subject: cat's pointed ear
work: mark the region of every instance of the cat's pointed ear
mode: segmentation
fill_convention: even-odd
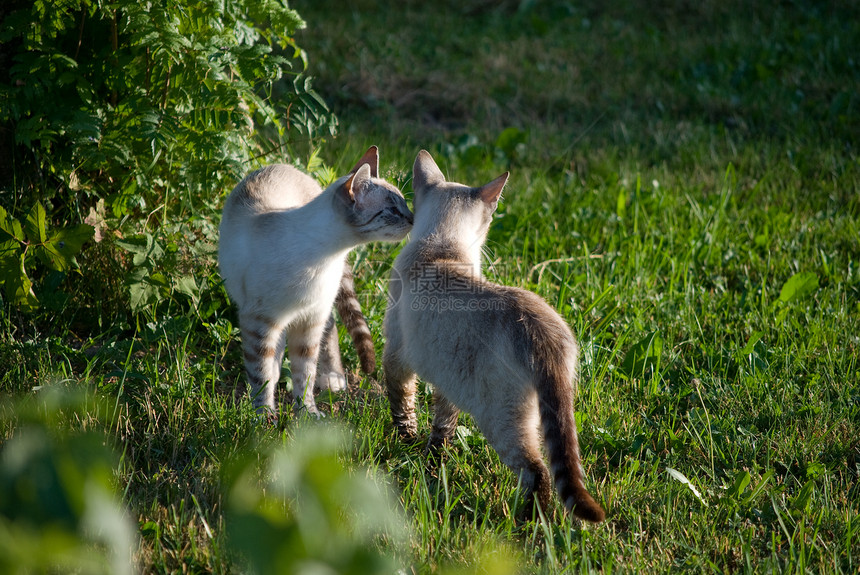
[[[445,178],[441,171],[429,153],[425,150],[421,150],[416,158],[413,167],[413,190],[420,189],[444,182]]]
[[[350,172],[351,174],[355,174],[361,166],[366,165],[370,167],[370,176],[376,178],[378,177],[378,167],[379,163],[377,146],[371,146],[353,168]]]
[[[343,200],[350,204],[354,204],[364,188],[366,183],[372,178],[371,167],[367,164],[362,164],[351,174],[338,191]]]
[[[487,205],[495,209],[495,208],[507,181],[509,177],[509,172],[506,172],[492,181],[486,184],[477,190],[477,196]]]

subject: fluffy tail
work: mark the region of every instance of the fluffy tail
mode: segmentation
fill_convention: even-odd
[[[588,492],[585,487],[573,407],[573,386],[571,382],[577,377],[577,371],[569,359],[571,351],[569,346],[563,344],[572,337],[567,333],[545,338],[543,353],[536,353],[536,379],[539,410],[552,472],[558,492],[566,508],[579,518],[596,523],[605,520],[605,511]]]
[[[372,374],[376,369],[375,347],[370,332],[356,296],[351,268],[345,264],[338,294],[335,301],[335,306],[354,343],[360,362],[362,371],[367,374]]]

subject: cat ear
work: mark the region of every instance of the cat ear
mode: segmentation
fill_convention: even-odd
[[[375,178],[378,177],[378,166],[379,162],[378,157],[378,150],[377,146],[371,146],[353,168],[350,172],[351,174],[355,174],[361,166],[368,165],[370,169],[370,176]]]
[[[365,187],[365,185],[372,177],[371,167],[367,164],[362,164],[356,168],[355,172],[351,174],[345,183],[340,187],[339,194],[346,202],[353,205],[356,201],[356,196],[361,194],[361,190]]]
[[[429,153],[425,150],[421,150],[418,154],[413,166],[413,190],[426,187],[444,182],[445,178],[441,171]]]
[[[492,181],[477,189],[477,196],[486,204],[494,209],[500,197],[504,187],[509,177],[509,172],[506,172]]]

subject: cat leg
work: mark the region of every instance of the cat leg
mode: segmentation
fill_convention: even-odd
[[[283,331],[274,321],[259,314],[241,314],[239,319],[242,341],[243,355],[252,401],[257,413],[271,419],[277,419],[277,412],[275,408],[275,394],[280,375],[280,364],[283,354]]]
[[[515,471],[519,469],[521,484],[524,490],[524,506],[521,511],[523,517],[530,519],[535,516],[534,504],[538,503],[545,516],[549,513],[552,499],[552,478],[549,470],[540,456],[529,455],[519,464],[505,462]]]
[[[436,389],[434,389],[433,400],[433,406],[434,416],[431,433],[427,447],[428,454],[434,454],[438,452],[444,444],[448,442],[453,436],[456,430],[458,416],[460,412],[458,408]]]
[[[375,348],[371,333],[361,309],[355,290],[354,282],[350,264],[346,261],[344,268],[339,291],[335,300],[335,306],[342,321],[351,337],[360,362],[362,371],[369,375],[374,373],[376,369],[376,361]]]
[[[317,387],[322,390],[327,389],[333,392],[338,392],[346,389],[347,383],[341,360],[338,338],[338,332],[335,322],[334,314],[332,313],[326,323],[321,341],[317,371]]]
[[[275,351],[274,355],[271,359],[271,372],[273,375],[274,381],[279,382],[282,375],[286,341],[286,328],[282,327],[278,331],[277,339],[275,341]],[[273,387],[275,407],[275,420],[277,420],[277,416],[281,408],[277,396],[278,384]]]
[[[531,398],[521,402],[517,410],[512,410],[510,406],[499,406],[498,410],[488,410],[488,414],[496,411],[496,416],[484,417],[476,420],[486,439],[497,452],[501,461],[520,476],[520,483],[523,490],[525,506],[523,510],[525,517],[532,517],[533,502],[538,502],[545,514],[551,504],[553,488],[551,475],[543,460],[541,452],[541,438],[538,425],[539,421],[535,400]]]
[[[320,318],[301,318],[287,328],[287,344],[291,368],[296,409],[306,409],[308,413],[317,417],[321,416],[314,399],[313,391],[316,378],[317,364],[322,336],[326,323],[325,317]]]
[[[414,441],[417,437],[417,420],[415,408],[416,378],[415,373],[399,360],[389,346],[386,346],[383,357],[384,383],[387,392],[394,425],[401,438],[406,441]]]
[[[541,456],[539,444],[536,439],[533,443],[525,442],[515,444],[501,445],[491,442],[503,462],[520,476],[520,483],[523,493],[524,506],[522,510],[527,518],[532,516],[533,504],[537,502],[545,514],[551,504],[553,488],[551,475]]]

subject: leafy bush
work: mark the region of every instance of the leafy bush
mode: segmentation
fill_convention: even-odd
[[[85,223],[54,231],[49,235],[46,220],[45,208],[38,201],[32,208],[27,216],[23,225],[17,220],[9,216],[5,209],[0,205],[0,284],[5,287],[4,297],[30,311],[39,305],[31,288],[31,282],[26,270],[27,260],[35,257],[49,268],[57,272],[65,272],[77,264],[75,257],[83,245],[93,234],[93,228]]]
[[[202,212],[211,213],[222,189],[233,184],[254,162],[283,152],[298,135],[307,141],[335,130],[335,121],[303,73],[307,59],[291,36],[305,24],[285,0],[217,0],[156,2],[79,0],[12,0],[0,8],[0,153],[13,159],[10,166],[0,171],[0,205],[13,215],[32,212],[41,200],[46,216],[55,226],[86,240],[83,229],[75,227],[85,219],[96,228],[96,240],[138,234],[172,221],[188,221]],[[20,237],[7,231],[0,241],[18,240],[18,246],[5,245],[0,282],[6,281],[6,299],[32,309],[38,302],[29,288],[28,268],[39,261],[63,272],[75,267],[70,255],[63,267],[37,256],[57,244],[27,235]],[[28,245],[41,244],[44,249],[31,254]]]

